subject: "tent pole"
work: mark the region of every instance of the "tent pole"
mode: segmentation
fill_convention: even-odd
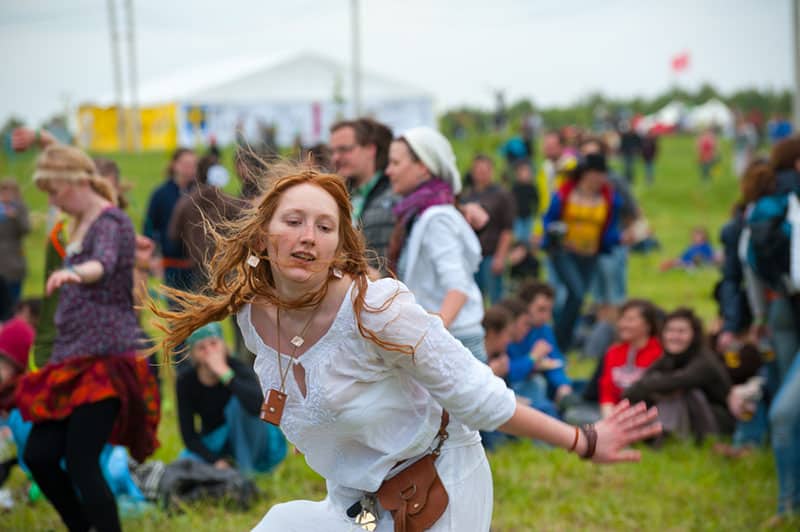
[[[125,0],[126,13],[128,33],[128,56],[129,80],[131,103],[131,125],[130,129],[133,140],[133,149],[138,153],[141,149],[141,133],[140,117],[138,97],[138,78],[135,31],[134,30],[135,26],[133,0]]]
[[[115,0],[107,0],[110,34],[110,44],[112,67],[114,94],[117,123],[117,132],[119,145],[120,149],[127,145],[126,138],[127,130],[125,126],[126,120],[123,104],[123,89],[121,60]]]
[[[351,20],[352,42],[352,72],[353,94],[353,112],[355,117],[361,116],[361,76],[360,53],[360,35],[358,5],[358,0],[351,0]]]

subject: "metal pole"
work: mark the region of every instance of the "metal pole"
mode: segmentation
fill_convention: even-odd
[[[121,61],[115,0],[107,0],[109,22],[111,43],[110,42],[112,66],[115,107],[117,120],[117,131],[119,144],[120,148],[126,144],[126,138],[125,115],[123,105],[123,87]]]
[[[795,82],[793,104],[793,119],[795,132],[800,130],[800,0],[793,0],[792,4],[793,10],[792,16],[793,36],[793,52],[792,56],[794,65],[794,76]]]
[[[360,53],[360,36],[358,6],[358,0],[351,0],[351,14],[352,48],[352,72],[353,94],[353,108],[354,116],[357,117],[361,115],[361,76]]]
[[[128,62],[129,72],[129,80],[131,104],[131,131],[133,139],[133,147],[136,152],[141,151],[141,133],[140,116],[138,96],[138,75],[135,30],[135,17],[134,13],[133,0],[126,0],[125,4],[126,10],[128,29],[128,46],[129,58]]]

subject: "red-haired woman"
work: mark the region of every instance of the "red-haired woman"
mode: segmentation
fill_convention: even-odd
[[[275,178],[263,198],[218,240],[217,253],[210,266],[209,289],[197,294],[166,290],[179,306],[177,312],[158,311],[169,334],[163,342],[167,352],[184,341],[195,328],[235,312],[248,347],[256,354],[255,369],[266,397],[261,417],[279,425],[292,443],[303,453],[308,464],[327,480],[328,495],[323,502],[297,501],[274,505],[256,530],[353,530],[355,519],[378,518],[378,530],[391,530],[394,519],[375,499],[391,487],[384,482],[406,467],[418,469],[433,464],[449,496],[429,530],[488,530],[491,522],[492,484],[490,471],[477,430],[501,430],[521,436],[541,439],[602,463],[638,459],[638,453],[623,448],[633,441],[660,432],[655,412],[622,403],[607,420],[581,431],[518,403],[502,381],[447,332],[441,318],[424,310],[404,285],[394,279],[368,280],[363,238],[351,227],[348,195],[341,177],[299,169]]]

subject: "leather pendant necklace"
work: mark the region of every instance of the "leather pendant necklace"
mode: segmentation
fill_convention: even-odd
[[[277,331],[276,352],[279,376],[280,376],[280,389],[270,388],[267,393],[260,412],[260,419],[276,426],[279,426],[287,400],[287,394],[285,390],[285,383],[292,365],[296,359],[296,355],[297,349],[305,343],[304,336],[314,317],[319,306],[311,314],[308,320],[299,335],[294,336],[290,341],[293,347],[292,358],[292,362],[289,362],[285,371],[282,369],[282,357],[280,349],[280,338],[281,334],[280,321],[280,309],[276,308],[276,319]]]

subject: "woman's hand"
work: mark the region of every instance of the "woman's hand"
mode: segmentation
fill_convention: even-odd
[[[658,412],[655,407],[648,409],[643,402],[632,406],[625,399],[613,407],[610,415],[596,424],[597,438],[596,450],[592,461],[596,463],[610,463],[632,461],[639,461],[641,457],[641,452],[626,448],[633,443],[662,434],[662,426],[657,421]]]
[[[46,283],[46,294],[49,296],[63,285],[69,283],[81,284],[82,280],[81,277],[74,271],[66,269],[60,269],[53,272],[49,277]]]

